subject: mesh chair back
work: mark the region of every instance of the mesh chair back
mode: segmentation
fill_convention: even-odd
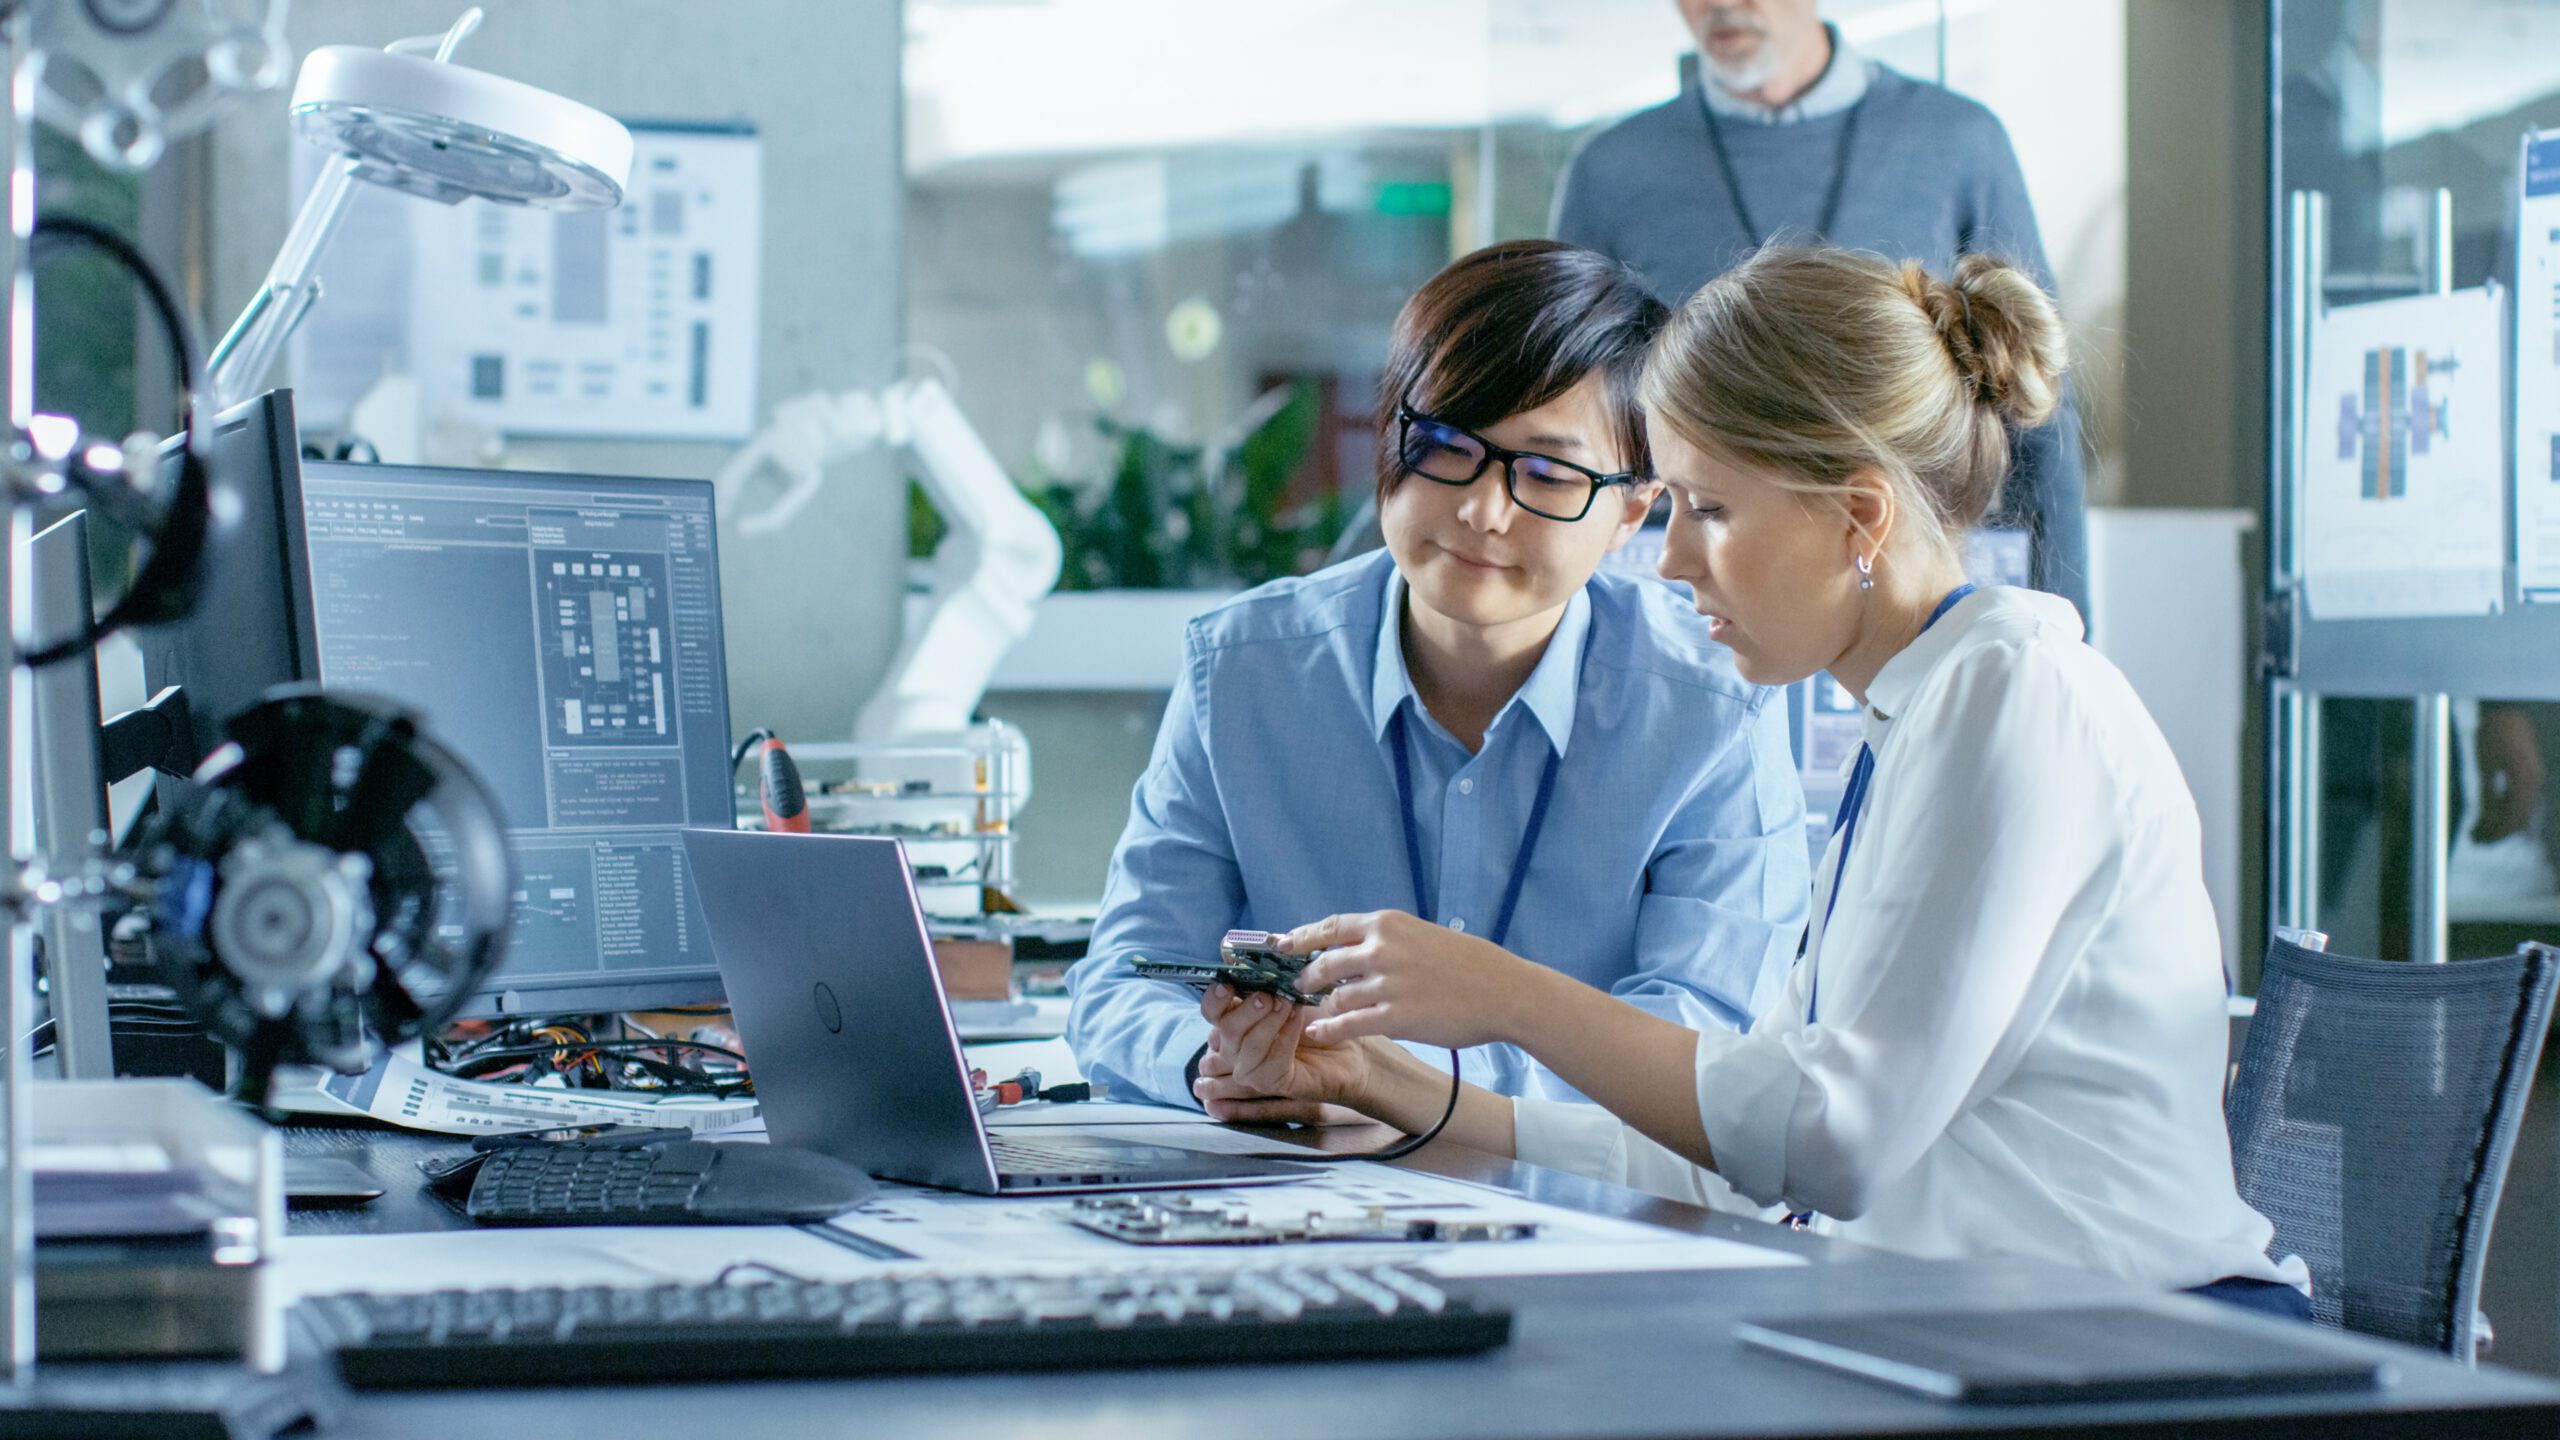
[[[2314,1316],[2320,1323],[2472,1356],[2476,1307],[2491,1224],[2548,1023],[2560,956],[2540,945],[2507,956],[2434,965],[2366,960],[2311,951],[2279,939],[2270,945],[2257,1003],[2226,1105],[2239,1193],[2275,1226],[2271,1254],[2300,1254],[2312,1270]]]

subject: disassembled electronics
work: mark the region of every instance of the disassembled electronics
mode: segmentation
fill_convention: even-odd
[[[1263,1245],[1306,1242],[1441,1243],[1521,1240],[1534,1237],[1540,1227],[1536,1222],[1391,1216],[1385,1206],[1370,1206],[1358,1217],[1310,1213],[1294,1217],[1259,1217],[1246,1205],[1179,1194],[1170,1195],[1094,1195],[1077,1199],[1066,1217],[1073,1225],[1125,1242],[1142,1245]]]
[[[1215,983],[1224,983],[1241,992],[1274,994],[1297,1004],[1315,1004],[1328,992],[1302,990],[1296,980],[1315,955],[1294,955],[1277,948],[1281,936],[1267,931],[1231,930],[1224,935],[1218,962],[1163,961],[1139,956],[1132,963],[1141,976],[1178,982],[1204,993]]]

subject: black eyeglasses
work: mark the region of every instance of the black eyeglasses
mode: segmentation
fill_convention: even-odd
[[[1543,518],[1569,523],[1583,519],[1604,487],[1638,483],[1643,477],[1633,472],[1603,473],[1551,456],[1502,448],[1470,430],[1424,415],[1407,403],[1399,403],[1399,464],[1403,471],[1450,487],[1470,486],[1491,464],[1502,464],[1507,494],[1520,508]]]

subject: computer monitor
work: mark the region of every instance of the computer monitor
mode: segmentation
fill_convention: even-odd
[[[211,427],[209,487],[213,510],[199,602],[185,621],[133,631],[142,658],[147,695],[178,685],[188,702],[189,733],[160,760],[172,770],[189,771],[223,741],[222,724],[274,685],[310,678],[306,624],[294,567],[301,555],[299,505],[286,500],[299,494],[299,444],[290,391],[279,388],[224,411]]]
[[[709,481],[594,477],[312,461],[302,464],[288,512],[299,516],[299,544],[288,554],[306,647],[302,669],[326,686],[379,695],[411,709],[486,780],[506,817],[519,878],[515,925],[503,965],[462,1012],[474,1016],[640,1009],[719,998],[718,972],[678,837],[686,827],[733,825],[728,700],[712,491]]]

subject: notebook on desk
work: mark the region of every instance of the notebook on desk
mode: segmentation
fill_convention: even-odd
[[[1314,1167],[1076,1133],[1064,1127],[991,1137],[974,1101],[965,1058],[935,964],[903,844],[891,837],[685,830],[684,843],[735,1023],[751,1067],[770,1139],[838,1157],[884,1178],[984,1194],[1048,1193],[1280,1183],[1314,1174]]]
[[[1908,1312],[1742,1322],[1735,1332],[1749,1344],[1936,1398],[1990,1404],[2042,1404],[2105,1400],[2176,1399],[2374,1389],[2386,1377],[2383,1363],[2324,1343],[2308,1325],[2295,1337],[2271,1320],[2239,1316],[2224,1324],[2128,1305],[2029,1310]]]

